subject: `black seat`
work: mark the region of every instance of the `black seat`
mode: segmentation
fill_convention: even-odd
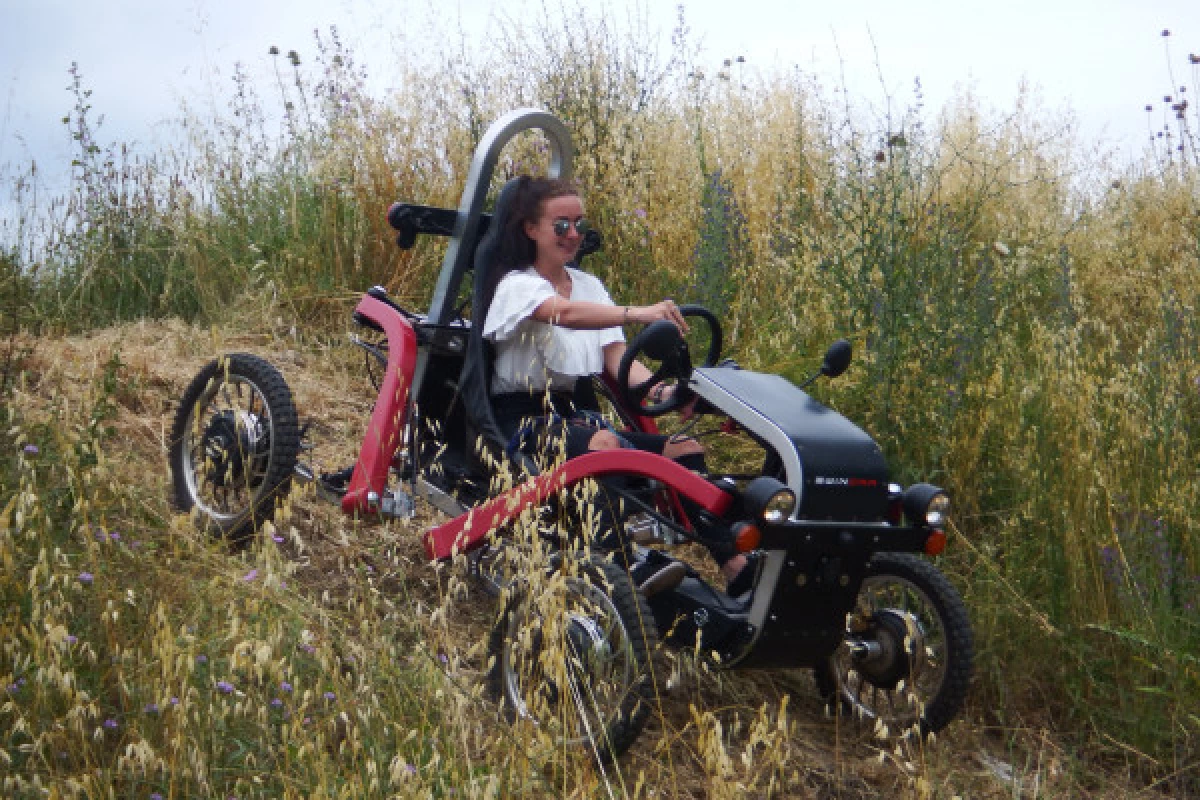
[[[467,423],[467,447],[471,462],[484,473],[490,471],[484,469],[481,448],[490,455],[493,463],[512,463],[527,474],[536,475],[538,471],[532,459],[519,452],[512,455],[506,453],[508,439],[497,424],[490,393],[494,356],[492,345],[482,335],[491,298],[488,290],[492,273],[495,267],[502,233],[508,222],[519,184],[519,179],[511,179],[503,186],[497,197],[489,226],[474,251],[471,306],[472,318],[464,363],[459,380],[459,389]],[[576,262],[601,248],[601,236],[594,230],[589,230],[583,240]]]
[[[496,464],[510,458],[505,452],[507,441],[496,420],[490,397],[490,388],[494,355],[491,344],[482,335],[490,301],[488,289],[489,278],[496,262],[502,232],[509,218],[519,183],[518,178],[507,182],[499,193],[488,229],[477,245],[473,258],[472,319],[459,386],[467,423],[467,445],[472,461],[481,463],[480,447],[489,454]],[[517,453],[517,465],[531,474],[538,472],[531,460]]]

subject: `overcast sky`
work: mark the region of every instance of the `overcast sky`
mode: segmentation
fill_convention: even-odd
[[[797,65],[876,101],[887,91],[907,104],[915,77],[920,77],[929,106],[937,108],[957,91],[969,86],[988,104],[998,109],[1011,108],[1023,79],[1039,90],[1044,106],[1075,111],[1088,138],[1108,143],[1130,158],[1141,150],[1148,135],[1144,105],[1172,91],[1161,30],[1170,29],[1176,83],[1192,83],[1187,54],[1200,52],[1200,0],[818,0],[681,0],[693,33],[714,65],[724,58],[745,54],[751,65]],[[152,148],[185,97],[200,105],[227,94],[231,69],[239,61],[254,74],[267,75],[269,46],[312,52],[312,30],[335,24],[374,79],[383,81],[397,35],[412,38],[432,13],[445,17],[460,13],[468,41],[486,36],[488,16],[500,7],[515,18],[542,13],[540,3],[523,0],[446,0],[434,6],[429,0],[0,0],[0,166],[37,159],[47,175],[61,174],[69,158],[70,140],[61,120],[71,107],[68,67],[78,61],[96,112],[104,114],[103,140],[137,141]],[[647,1],[651,25],[668,37],[679,2]],[[604,0],[587,8],[623,8],[633,0]],[[548,0],[549,13],[573,13]]]

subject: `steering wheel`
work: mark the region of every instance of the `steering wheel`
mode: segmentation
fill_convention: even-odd
[[[621,360],[616,377],[622,401],[632,410],[644,416],[657,417],[684,407],[695,395],[687,384],[693,367],[688,345],[680,330],[669,320],[658,320],[645,327],[630,343]],[[709,347],[702,365],[708,367],[714,366],[719,358],[722,345],[722,330],[716,316],[705,307],[698,305],[684,305],[679,309],[682,316],[702,319],[710,331]],[[629,383],[631,367],[635,360],[642,354],[655,361],[661,362],[650,378],[634,386]],[[675,379],[675,391],[671,397],[658,403],[646,405],[645,401],[652,387],[667,379]]]

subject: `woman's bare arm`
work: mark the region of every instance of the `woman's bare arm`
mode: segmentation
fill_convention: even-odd
[[[688,326],[673,301],[665,300],[651,306],[618,306],[586,301],[572,301],[556,295],[542,302],[534,311],[531,317],[540,322],[575,329],[601,329],[620,326],[627,323],[649,324],[659,319],[669,319],[686,332]]]

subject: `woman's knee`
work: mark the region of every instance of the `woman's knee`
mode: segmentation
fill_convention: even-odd
[[[672,439],[667,442],[663,450],[663,455],[669,458],[674,459],[686,456],[704,455],[704,450],[703,445],[695,439],[689,438],[683,438],[681,439]]]
[[[614,432],[607,430],[598,430],[591,438],[588,443],[588,450],[606,450],[619,449],[623,446],[620,439]]]

